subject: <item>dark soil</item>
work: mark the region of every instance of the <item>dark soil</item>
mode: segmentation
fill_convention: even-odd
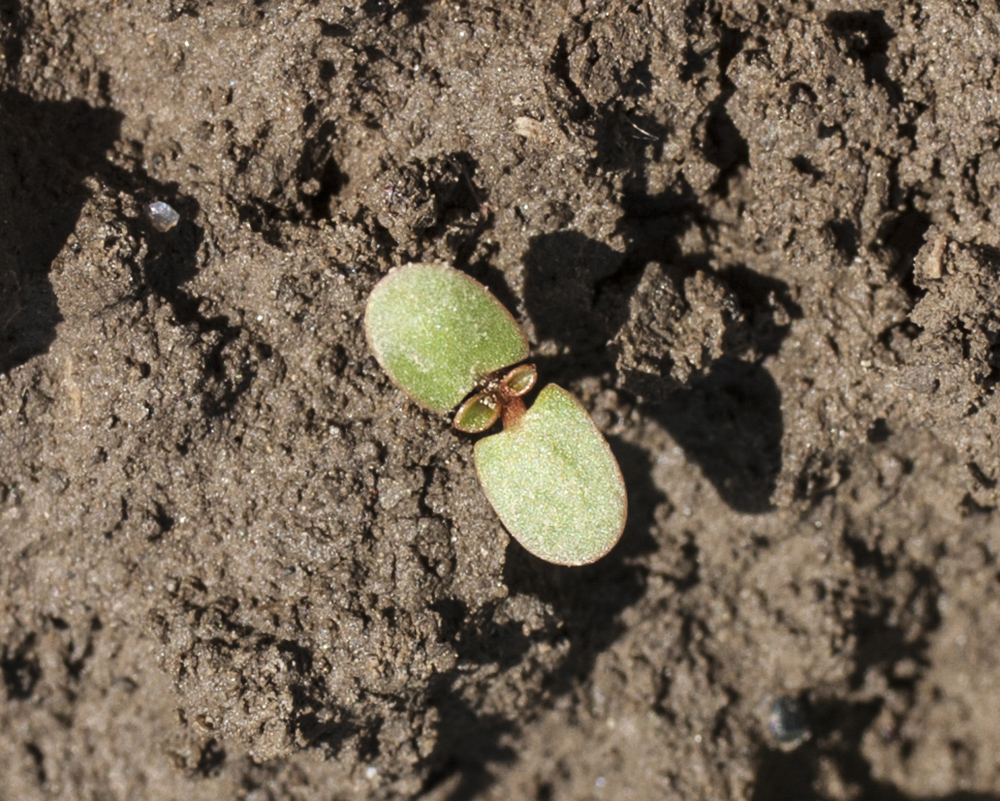
[[[532,3],[427,2],[0,0],[0,799],[39,799],[526,799],[965,800],[1000,800],[1000,147],[1000,7],[975,0],[886,0],[879,3],[560,0]],[[619,547],[594,566],[556,569],[512,543],[477,486],[470,438],[405,400],[369,356],[361,325],[366,293],[393,264],[445,259],[487,284],[525,324],[541,379],[575,391],[609,439],[626,476],[631,516]],[[172,204],[182,221],[160,232],[143,209],[151,199]]]

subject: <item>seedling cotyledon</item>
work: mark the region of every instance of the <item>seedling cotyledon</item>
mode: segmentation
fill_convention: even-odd
[[[474,448],[476,470],[487,497],[510,533],[532,554],[558,565],[580,565],[592,562],[609,552],[621,536],[627,513],[626,491],[620,470],[608,444],[580,403],[567,391],[551,383],[542,390],[529,410],[522,399],[536,383],[535,366],[522,364],[529,352],[526,336],[509,312],[486,288],[462,272],[442,263],[418,263],[391,270],[374,288],[368,300],[365,317],[366,336],[375,357],[394,383],[421,407],[443,414],[460,405],[452,423],[460,430],[474,434],[487,430],[502,418],[503,430],[478,441]]]

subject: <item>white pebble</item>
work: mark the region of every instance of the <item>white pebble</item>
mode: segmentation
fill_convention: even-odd
[[[153,201],[145,205],[144,210],[148,218],[155,229],[161,232],[165,232],[171,229],[179,222],[180,216],[176,210],[168,204],[162,201]]]

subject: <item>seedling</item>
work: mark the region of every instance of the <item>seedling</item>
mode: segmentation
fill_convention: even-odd
[[[366,306],[365,333],[378,362],[397,386],[420,406],[443,414],[462,402],[452,420],[457,429],[474,434],[488,430],[501,418],[505,430],[477,441],[474,451],[477,470],[484,492],[509,532],[530,552],[547,561],[564,565],[583,565],[606,555],[619,539],[626,519],[626,494],[620,469],[607,443],[581,404],[570,393],[555,385],[547,385],[529,410],[522,399],[534,386],[538,375],[534,365],[520,364],[528,355],[527,339],[513,317],[486,288],[468,276],[442,263],[421,263],[391,270],[374,288]]]

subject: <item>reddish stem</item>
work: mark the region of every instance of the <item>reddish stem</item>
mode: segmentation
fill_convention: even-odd
[[[512,428],[518,424],[527,410],[523,401],[520,397],[512,397],[508,396],[503,399],[502,406],[502,418],[504,429]]]

